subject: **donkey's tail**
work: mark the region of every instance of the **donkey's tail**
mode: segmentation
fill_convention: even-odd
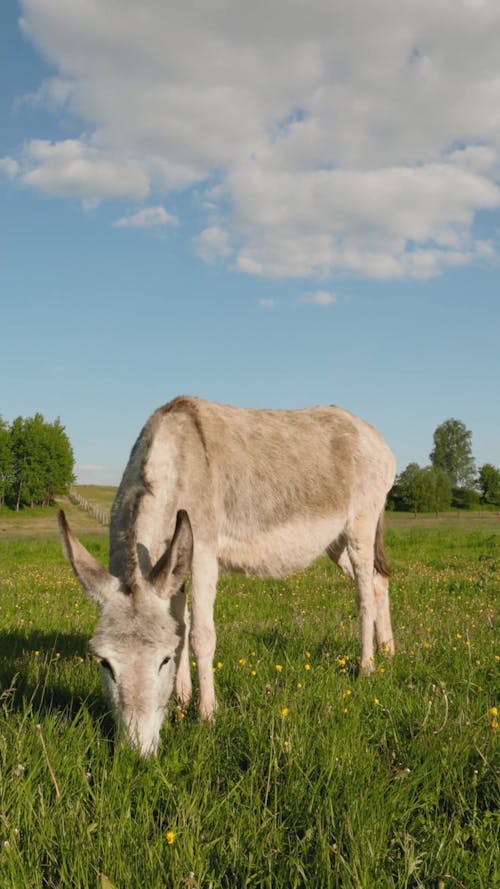
[[[387,560],[384,543],[384,510],[382,510],[378,521],[374,544],[374,566],[376,571],[381,575],[388,578],[390,575],[390,568]]]

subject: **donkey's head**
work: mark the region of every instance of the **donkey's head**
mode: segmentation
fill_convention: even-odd
[[[64,513],[60,511],[58,516],[64,551],[87,595],[99,605],[101,615],[89,646],[100,663],[103,685],[118,727],[143,755],[154,753],[158,747],[161,728],[172,692],[185,631],[184,620],[184,584],[191,569],[192,549],[192,531],[187,513],[179,510],[174,535],[170,545],[155,565],[146,572],[142,572],[135,554],[126,577],[118,578],[109,573],[78,540],[68,526]]]

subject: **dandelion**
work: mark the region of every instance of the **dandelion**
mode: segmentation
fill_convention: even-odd
[[[308,663],[307,662],[304,666],[304,668],[306,671],[310,671],[311,669],[311,665]]]
[[[373,704],[376,706],[378,706],[380,703],[379,699],[375,697],[373,700]]]
[[[244,666],[247,664],[247,660],[244,658],[240,658],[238,662],[240,666]]]
[[[171,845],[175,842],[176,836],[176,832],[172,830],[168,830],[165,834],[165,838],[167,843]]]
[[[301,682],[298,682],[297,684],[297,688],[300,689],[302,689],[303,686]]]
[[[254,676],[256,676],[256,670],[254,669],[251,670],[251,675]]]
[[[305,654],[306,658],[310,659],[311,655],[310,651],[306,651]]]
[[[289,716],[290,711],[288,707],[283,707],[281,710],[281,716],[285,718]]]
[[[223,662],[219,662],[221,661],[217,662],[217,669],[220,670],[222,669],[224,665]]]
[[[279,664],[277,664],[276,663],[275,668],[278,673],[282,672],[283,668],[283,665]]]
[[[39,657],[40,655],[40,651],[35,649],[34,654],[35,657]]]

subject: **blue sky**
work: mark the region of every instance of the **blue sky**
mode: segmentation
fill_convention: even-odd
[[[394,448],[400,471],[411,461],[427,464],[435,426],[453,416],[472,430],[475,461],[500,464],[500,111],[500,8],[496,0],[447,0],[409,4],[388,0],[375,3],[266,0],[252,4],[142,1],[94,4],[87,0],[7,0],[3,7],[0,184],[2,203],[0,413],[6,421],[40,412],[50,421],[60,416],[73,445],[79,482],[117,484],[140,426],[156,407],[182,392],[238,405],[286,408],[325,403],[341,404],[375,424]]]

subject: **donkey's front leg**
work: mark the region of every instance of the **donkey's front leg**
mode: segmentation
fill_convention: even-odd
[[[177,667],[175,689],[177,698],[182,707],[187,708],[190,702],[192,693],[192,685],[190,669],[189,652],[189,640],[190,618],[185,587],[184,585],[174,598],[172,606],[172,611],[177,621],[181,638],[176,658],[177,662]]]
[[[192,581],[192,618],[191,641],[197,662],[199,678],[200,696],[199,709],[200,717],[205,720],[212,720],[217,707],[214,685],[213,663],[216,644],[216,634],[214,620],[214,605],[218,575],[218,566],[215,554],[208,550],[198,551],[193,554]]]

